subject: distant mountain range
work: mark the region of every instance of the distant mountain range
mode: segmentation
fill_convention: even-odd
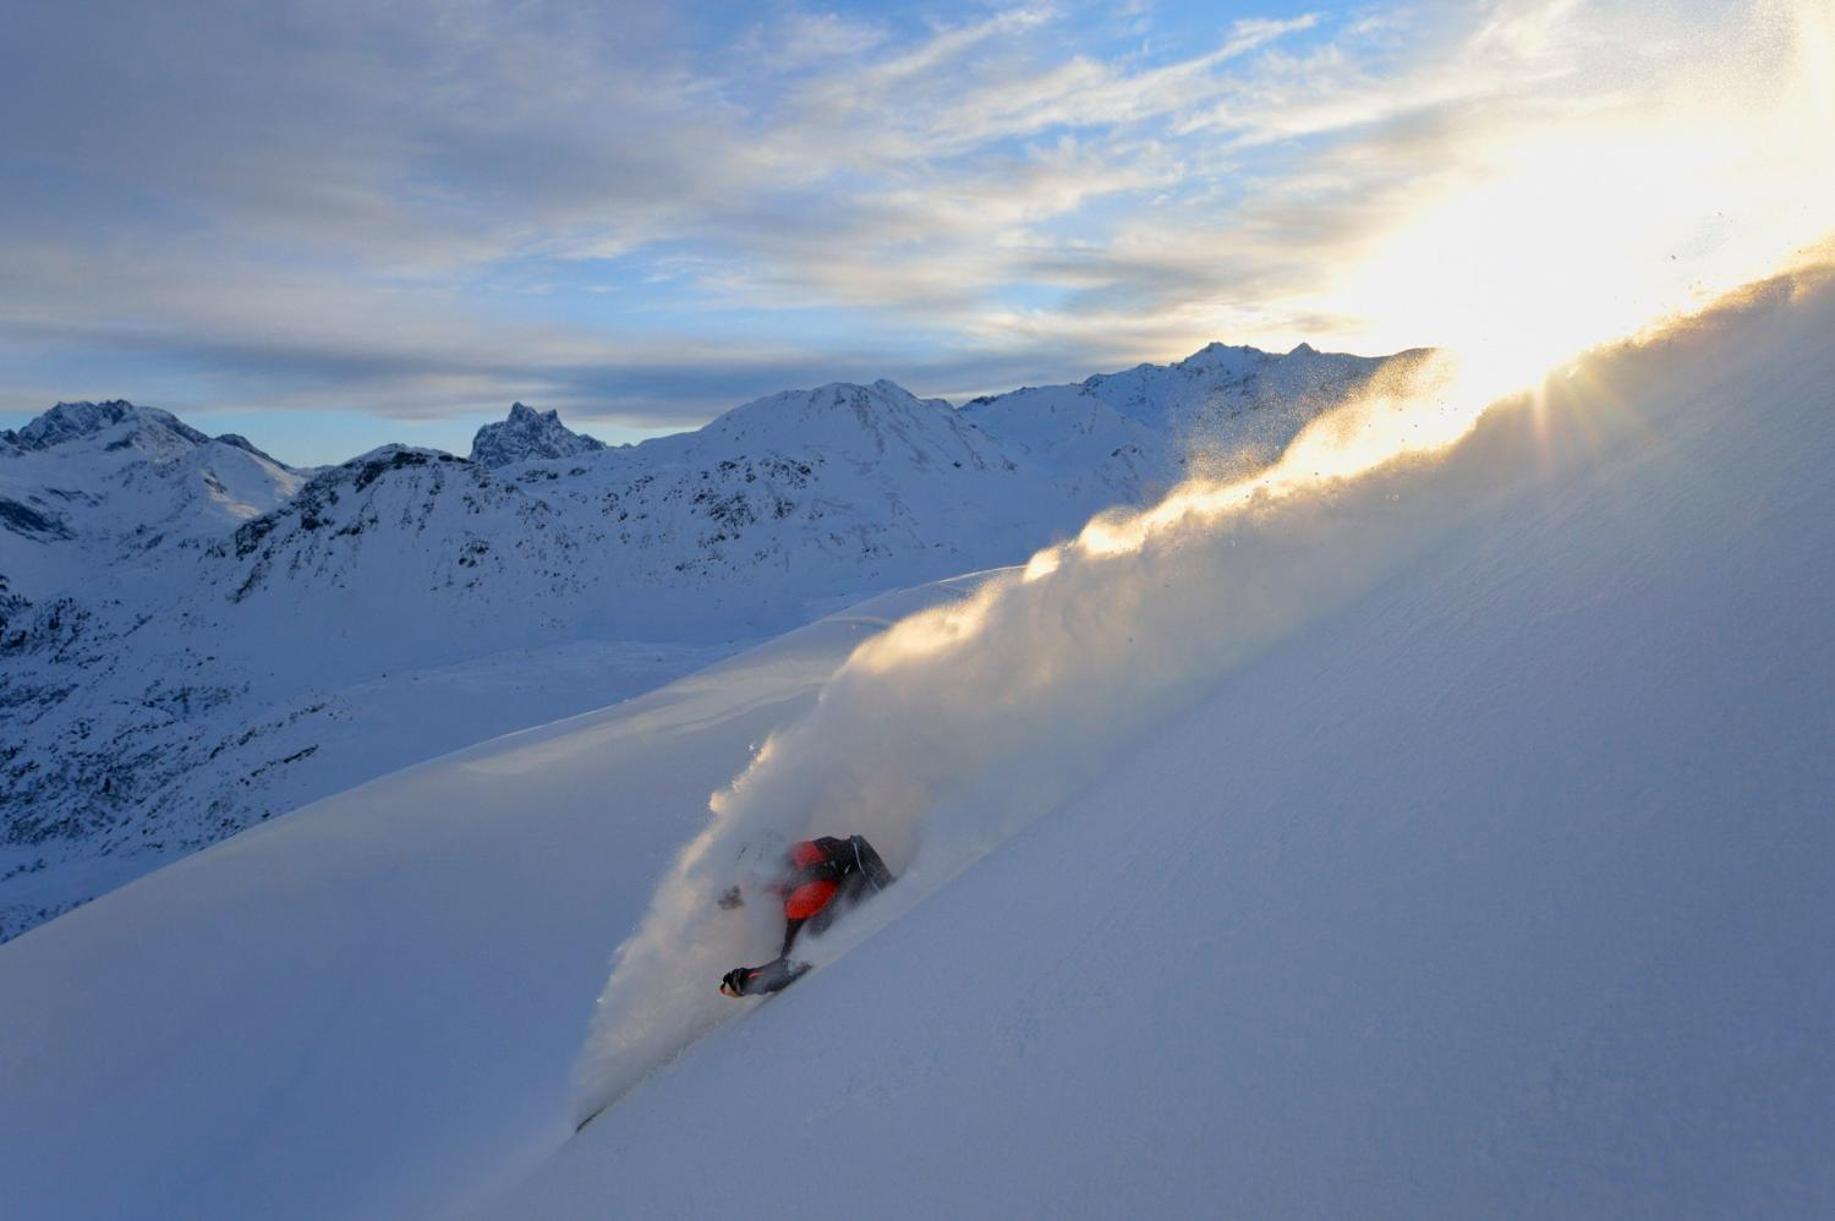
[[[784,392],[737,407],[698,431],[611,448],[521,404],[477,434],[470,457],[390,445],[332,467],[295,470],[235,434],[211,437],[164,411],[120,402],[60,404],[18,431],[0,431],[0,933],[3,940],[160,864],[302,804],[474,740],[615,701],[875,591],[1019,561],[1107,506],[1145,502],[1189,475],[1246,472],[1270,461],[1305,422],[1413,352],[1382,358],[1211,345],[1184,361],[952,404],[881,382]]]

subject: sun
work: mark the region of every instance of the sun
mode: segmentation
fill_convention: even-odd
[[[1469,150],[1455,181],[1423,183],[1403,221],[1371,242],[1367,253],[1316,303],[1321,312],[1365,318],[1376,348],[1429,344],[1454,350],[1472,389],[1494,397],[1525,388],[1588,347],[1627,337],[1782,268],[1835,224],[1835,44],[1835,20],[1820,5],[1761,4],[1750,43],[1693,66],[1650,94],[1584,114],[1527,119],[1487,133],[1485,147]]]
[[[1188,481],[1150,509],[1098,516],[1071,542],[1035,554],[1021,580],[1050,579],[1070,557],[1097,562],[1138,552],[1156,537],[1217,520],[1265,500],[1306,493],[1407,455],[1437,452],[1461,439],[1492,404],[1524,393],[1539,406],[1540,387],[1593,348],[1652,331],[1744,285],[1814,256],[1835,220],[1835,142],[1825,136],[1835,115],[1835,23],[1817,7],[1770,5],[1775,72],[1755,72],[1750,61],[1677,78],[1653,100],[1636,100],[1576,122],[1495,128],[1452,180],[1423,184],[1403,221],[1371,241],[1367,252],[1309,307],[1326,316],[1364,317],[1377,350],[1431,345],[1436,351],[1307,426],[1273,466],[1239,481]]]

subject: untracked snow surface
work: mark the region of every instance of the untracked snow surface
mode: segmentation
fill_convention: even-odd
[[[0,1180],[25,1216],[809,1216],[1828,1216],[1835,1207],[1835,947],[1823,932],[1835,867],[1835,283],[1805,272],[1640,346],[1597,354],[1486,417],[1450,450],[1213,517],[1107,524],[1021,572],[907,597],[950,604],[876,633],[890,605],[828,622],[632,704],[500,741],[378,782],[206,851],[0,948]],[[856,830],[879,842],[902,881],[809,950],[821,969],[765,1006],[717,997],[718,969],[769,956],[764,903],[725,913],[710,899],[774,841]],[[612,1102],[578,1137],[571,1121]]]

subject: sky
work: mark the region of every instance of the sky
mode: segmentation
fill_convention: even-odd
[[[739,403],[788,387],[888,377],[921,394],[957,398],[1185,356],[1213,339],[1283,350],[1297,343],[1372,353],[1412,346],[1467,345],[1528,362],[1774,264],[1834,224],[1831,0],[1411,0],[1344,5],[1150,0],[869,4],[278,0],[268,3],[10,0],[0,17],[0,423],[15,427],[60,399],[123,397],[173,410],[207,430],[242,432],[289,462],[332,462],[393,439],[466,452],[472,430],[520,399],[614,443],[695,426]]]

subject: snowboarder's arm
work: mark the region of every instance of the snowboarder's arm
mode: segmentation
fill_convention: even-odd
[[[882,890],[891,885],[896,879],[872,845],[861,835],[850,836],[847,846],[851,853],[854,866],[865,875],[874,891]]]

